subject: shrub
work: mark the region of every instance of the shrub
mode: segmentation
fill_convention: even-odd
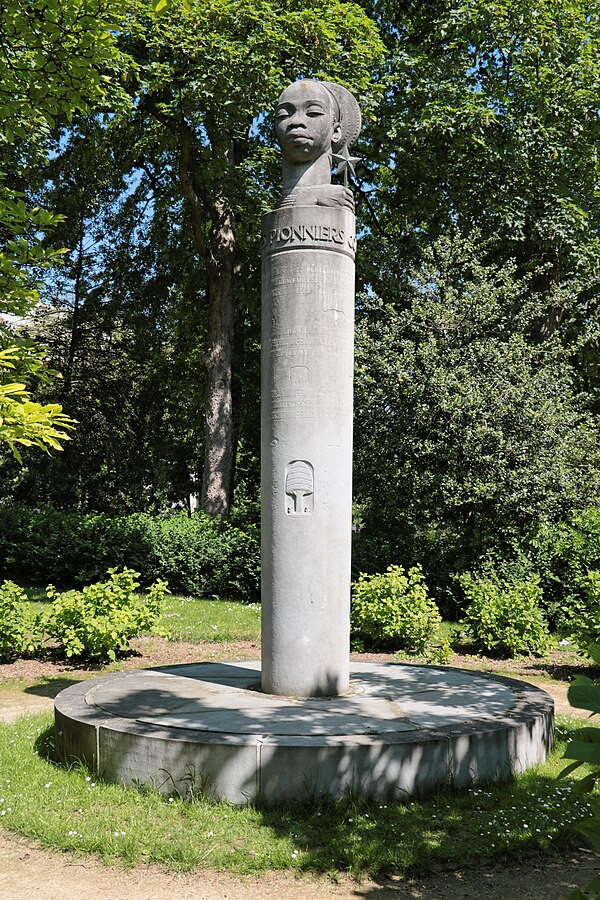
[[[441,617],[434,601],[428,595],[423,575],[419,567],[413,567],[406,573],[402,567],[391,565],[384,574],[367,575],[362,573],[353,586],[351,610],[351,630],[353,647],[358,650],[366,648],[375,650],[402,649],[410,652],[425,653],[441,622]]]
[[[585,581],[588,572],[600,569],[600,510],[592,508],[573,513],[567,520],[556,523],[542,523],[528,535],[524,550],[531,560],[531,567],[540,574],[544,594],[543,605],[550,622],[560,630],[569,630],[571,620],[585,607],[594,602]]]
[[[542,654],[550,647],[550,637],[547,624],[539,604],[542,598],[542,593],[537,576],[533,575],[524,580],[516,580],[504,587],[494,578],[474,578],[466,574],[460,580],[468,605],[462,623],[471,632],[479,651],[504,656],[513,656],[529,652]]]
[[[600,643],[600,570],[590,570],[578,577],[576,583],[579,593],[571,595],[571,601],[562,614],[560,624],[562,630],[575,640],[581,649],[585,650],[590,643]]]
[[[38,649],[40,638],[37,627],[37,618],[30,612],[27,596],[17,585],[10,581],[5,581],[0,587],[0,662],[5,662],[12,658]]]
[[[255,601],[260,594],[260,538],[258,529],[253,525],[246,525],[244,531],[201,514],[190,517],[184,514],[152,518],[150,525],[152,532],[151,542],[153,553],[148,565],[147,576],[153,578],[159,577],[167,580],[174,591],[201,597],[221,596],[229,599]]]
[[[53,586],[48,586],[47,595],[53,604],[46,625],[48,635],[58,642],[59,648],[68,657],[83,657],[115,660],[117,651],[128,650],[130,639],[153,628],[160,613],[162,601],[168,590],[166,583],[160,580],[151,585],[146,596],[139,596],[135,592],[139,586],[138,573],[127,568],[120,572],[110,569],[108,581],[87,586],[81,591],[57,592]]]
[[[53,584],[60,588],[80,587],[103,579],[108,568],[129,568],[142,573],[142,584],[146,586],[156,579],[166,580],[174,592],[203,597],[221,596],[230,599],[255,602],[260,593],[260,538],[257,526],[248,522],[240,526],[219,522],[199,513],[190,518],[185,512],[159,516],[145,514],[111,517],[101,514],[84,514],[50,508],[30,509],[20,504],[0,505],[0,576],[20,582],[39,585]]]
[[[589,726],[577,730],[576,734],[566,747],[564,758],[573,761],[560,773],[560,777],[564,777],[584,765],[592,766],[592,771],[583,777],[574,788],[577,793],[592,793],[600,777],[600,728],[596,726]],[[578,676],[570,685],[567,698],[573,707],[590,711],[590,716],[600,714],[600,686],[584,676]],[[590,798],[593,814],[592,818],[575,826],[576,830],[587,837],[596,851],[600,851],[600,805],[597,795]],[[597,897],[600,890],[600,876],[596,876],[584,889],[585,893],[578,889],[569,894],[567,900],[585,900],[589,896]],[[600,667],[600,645],[596,643],[588,643],[588,653],[596,664]]]

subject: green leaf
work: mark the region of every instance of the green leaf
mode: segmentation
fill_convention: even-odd
[[[596,713],[600,714],[600,687],[594,684],[594,682],[584,676],[578,676],[569,687],[568,694],[568,699],[572,706],[582,709],[586,709]]]
[[[593,820],[581,823],[577,827],[577,831],[589,839],[596,850],[600,850],[600,822]]]
[[[585,762],[600,765],[600,744],[595,744],[575,739],[568,743],[564,755],[564,759],[573,759],[581,762]]]
[[[571,774],[574,771],[581,767],[583,763],[579,761],[574,762],[569,764],[559,773],[558,778],[564,778]]]
[[[595,877],[587,884],[585,889],[588,891],[592,890],[597,892],[600,891],[600,875]]]
[[[597,780],[600,776],[600,773],[590,773],[579,781],[573,784],[572,789],[574,793],[580,794],[589,793],[593,790]]]
[[[596,664],[600,666],[600,644],[596,643],[591,643],[586,646],[586,651],[591,658]]]

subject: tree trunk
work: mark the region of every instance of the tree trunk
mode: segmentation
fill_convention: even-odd
[[[233,293],[235,240],[233,228],[233,215],[228,209],[216,208],[217,215],[211,230],[211,253],[207,268],[208,319],[207,340],[208,349],[204,357],[206,372],[204,461],[201,504],[204,512],[214,517],[227,517],[231,503],[235,445],[232,389],[234,342],[234,297]]]
[[[206,279],[208,308],[207,349],[204,358],[206,381],[204,412],[205,425],[204,458],[201,498],[201,508],[210,516],[223,518],[228,515],[232,500],[235,447],[232,387],[235,326],[234,265],[236,247],[233,212],[220,193],[213,194],[203,183],[193,148],[193,131],[184,123],[180,121],[177,125],[180,139],[180,177],[183,193],[190,205],[195,245],[206,267]],[[220,148],[227,165],[233,166],[233,147],[226,144]],[[210,223],[208,238],[206,232],[206,223]]]

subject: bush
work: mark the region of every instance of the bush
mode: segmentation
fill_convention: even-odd
[[[75,511],[57,510],[51,507],[32,509],[20,504],[0,506],[0,575],[13,579],[18,582],[44,586],[50,583],[63,587],[79,587],[104,578],[109,567],[129,567],[143,572],[152,553],[150,525],[151,516],[137,515],[111,518],[103,514],[81,514]]]
[[[594,616],[598,596],[593,586],[594,572],[600,571],[600,510],[592,508],[575,512],[568,520],[554,524],[544,523],[529,535],[526,549],[532,561],[532,567],[540,574],[544,595],[543,605],[550,622],[560,631],[585,633],[586,625],[577,626],[577,618],[581,616],[584,620]]]
[[[84,657],[96,659],[115,659],[117,651],[128,650],[130,639],[152,629],[160,614],[162,601],[169,588],[163,580],[151,585],[146,596],[136,595],[135,591],[139,588],[138,573],[128,569],[118,572],[112,568],[108,581],[90,585],[81,591],[57,592],[53,586],[48,586],[47,595],[53,604],[46,625],[48,635],[58,642],[59,648],[67,657]]]
[[[562,613],[560,621],[561,630],[575,640],[582,650],[586,650],[589,644],[600,642],[600,570],[588,570],[585,574],[578,577],[575,585],[579,593],[573,593],[568,604]]]
[[[419,567],[413,567],[405,574],[403,567],[391,565],[384,574],[366,575],[362,573],[353,586],[351,610],[351,635],[354,649],[393,650],[402,649],[409,652],[424,653],[442,621],[436,604],[428,595],[423,575]]]
[[[4,662],[13,658],[38,649],[40,637],[37,631],[37,618],[30,612],[27,596],[17,585],[10,581],[5,581],[0,587],[0,662]]]
[[[504,587],[494,578],[474,578],[466,574],[460,580],[468,606],[461,624],[468,628],[481,652],[510,657],[526,653],[542,654],[548,650],[551,642],[547,624],[540,606],[542,592],[537,576],[533,575],[524,580],[516,580]]]
[[[586,765],[592,768],[573,788],[576,793],[592,793],[600,777],[600,728],[596,726],[589,726],[577,730],[573,738],[566,747],[564,759],[572,760],[558,776],[563,777]],[[569,687],[568,700],[573,707],[590,711],[590,716],[600,714],[600,686],[584,676],[577,676]],[[596,851],[600,851],[600,804],[596,795],[589,799],[593,812],[593,817],[575,825],[575,830],[582,834],[589,840]],[[600,889],[600,877],[596,876],[584,889],[585,893],[577,889],[570,893],[566,900],[584,900],[588,897],[598,897]],[[600,667],[600,645],[592,642],[587,644],[589,654],[596,664]]]
[[[173,591],[201,597],[221,596],[228,599],[254,601],[260,596],[260,535],[255,525],[246,525],[244,531],[202,515],[195,515],[190,518],[186,513],[150,519],[152,555],[146,572],[147,578],[162,578],[168,581]]]
[[[83,514],[50,508],[30,509],[20,504],[0,505],[0,577],[42,586],[51,583],[60,588],[80,587],[103,579],[109,568],[130,568],[141,573],[141,584],[147,586],[156,579],[167,580],[172,591],[202,597],[220,596],[228,599],[255,602],[260,594],[260,539],[257,525],[245,523],[242,527],[216,521],[200,513],[190,517],[185,512],[160,516],[141,514],[113,517],[102,514]]]

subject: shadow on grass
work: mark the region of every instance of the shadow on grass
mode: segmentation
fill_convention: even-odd
[[[376,800],[349,794],[337,800],[330,796],[312,797],[270,805],[258,803],[250,805],[252,823],[279,839],[290,841],[299,854],[293,867],[312,873],[344,871],[356,876],[369,874],[382,883],[377,888],[356,886],[354,896],[368,900],[398,896],[397,889],[389,885],[389,876],[451,873],[460,866],[523,859],[582,843],[573,830],[573,823],[582,817],[582,812],[571,808],[572,798],[570,792],[561,799],[556,787],[567,788],[550,775],[534,771],[507,785],[478,785],[476,789],[457,791],[446,790],[405,803]],[[237,815],[236,809],[194,793],[190,802],[190,828],[195,815],[192,807],[196,805],[222,825],[223,812],[234,823]],[[35,752],[56,767],[62,767],[55,756],[54,727],[48,727],[35,741]],[[252,856],[252,834],[249,828],[247,842],[248,858]],[[151,787],[123,790],[155,793]],[[95,775],[96,782],[102,785],[103,779]],[[238,852],[243,855],[247,848],[239,847]],[[570,735],[563,729],[563,739]]]
[[[552,816],[550,808],[555,797],[556,781],[548,776],[530,773],[527,777],[512,784],[467,791],[446,791],[408,803],[383,803],[362,798],[328,799],[259,809],[262,824],[279,837],[292,835],[296,844],[302,851],[303,868],[307,871],[323,872],[333,868],[359,875],[363,873],[386,875],[450,872],[460,865],[506,861],[513,856],[538,855],[552,848],[562,849],[582,841],[569,822],[561,821],[560,813]],[[380,896],[379,891],[357,892],[357,896]],[[536,835],[534,826],[541,829]]]
[[[41,732],[36,738],[33,745],[36,754],[41,758],[58,768],[64,768],[64,766],[58,759],[56,755],[55,742],[55,727],[52,725]]]

